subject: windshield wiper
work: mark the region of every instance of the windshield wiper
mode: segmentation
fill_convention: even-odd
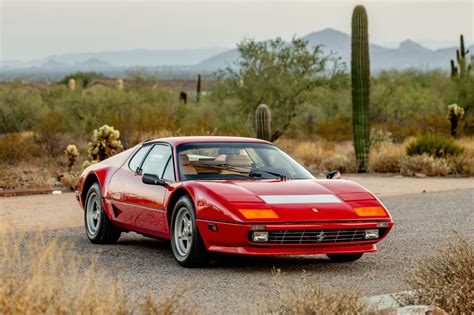
[[[280,178],[280,180],[287,180],[287,176],[286,175],[275,172],[259,169],[251,169],[250,171],[242,168],[240,168],[223,163],[224,164],[216,164],[212,165],[208,164],[195,164],[194,166],[211,168],[229,170],[229,171],[233,171],[241,173],[248,173],[250,177],[262,177],[260,176],[262,175],[255,172],[260,172],[269,174],[276,177]]]
[[[250,172],[250,176],[260,175],[261,177],[261,174],[257,174],[254,172],[261,172],[269,174],[279,178],[282,180],[287,180],[287,176],[286,175],[275,172],[259,169],[252,169]]]

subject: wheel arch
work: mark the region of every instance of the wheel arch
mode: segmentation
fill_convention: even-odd
[[[100,187],[100,182],[98,176],[93,172],[92,172],[88,174],[84,182],[82,190],[81,195],[82,206],[84,207],[85,205],[85,201],[88,191],[90,188],[94,183],[98,183]]]
[[[188,190],[183,187],[180,187],[175,190],[169,199],[166,209],[167,213],[167,221],[169,226],[171,226],[171,218],[174,207],[177,202],[180,198],[184,196],[188,196],[190,198],[192,202],[194,202],[191,194]]]

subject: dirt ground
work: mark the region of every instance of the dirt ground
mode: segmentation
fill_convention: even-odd
[[[15,228],[22,230],[52,229],[78,227],[83,226],[83,213],[76,201],[73,193],[64,193],[60,195],[40,195],[13,197],[0,197],[0,222],[10,221]],[[391,176],[380,176],[351,174],[342,177],[359,183],[377,196],[383,197],[404,195],[421,193],[426,192],[435,192],[474,188],[474,178],[419,178]]]

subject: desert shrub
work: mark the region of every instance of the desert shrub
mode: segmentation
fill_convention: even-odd
[[[335,315],[344,314],[369,314],[370,310],[367,304],[359,293],[353,290],[348,290],[334,291],[320,286],[311,282],[305,277],[302,280],[304,285],[292,286],[283,283],[280,279],[281,275],[279,270],[274,270],[277,293],[277,299],[270,299],[267,311],[270,314],[280,314],[284,315],[295,314],[301,314],[305,315],[320,314]]]
[[[403,157],[400,161],[400,172],[405,175],[412,176],[418,173],[424,174],[428,176],[447,176],[450,172],[450,167],[446,159],[442,158],[435,158],[426,154],[422,154],[424,155],[408,156]]]
[[[448,159],[449,166],[450,168],[450,172],[455,175],[468,176],[474,176],[474,157],[465,156],[461,156],[459,157],[453,157]]]
[[[0,85],[0,134],[29,130],[31,130],[41,118],[44,113],[47,109],[38,90],[31,87],[13,84],[8,85]]]
[[[437,305],[451,314],[471,314],[474,309],[474,301],[473,297],[474,287],[474,249],[472,241],[461,236],[449,240],[446,245],[438,249],[437,253],[421,260],[416,268],[406,274],[405,279],[412,293],[407,294],[398,294],[399,301],[406,305]]]
[[[67,136],[64,134],[68,131],[61,117],[58,113],[52,111],[47,113],[43,119],[38,124],[36,129],[37,131],[37,141],[46,153],[50,155],[55,157],[60,155],[63,151],[63,149],[67,140]]]
[[[352,155],[347,155],[336,153],[322,160],[321,164],[323,168],[323,170],[327,171],[338,170],[342,173],[350,173],[355,172],[355,157]]]
[[[405,150],[403,145],[398,145],[387,143],[383,143],[376,147],[377,148],[372,148],[370,153],[369,160],[369,171],[373,172],[382,173],[400,173],[400,164],[401,160],[405,155]]]
[[[441,158],[439,157],[455,156],[462,155],[464,151],[463,147],[459,145],[452,139],[444,137],[434,134],[427,134],[418,136],[415,140],[409,143],[406,150],[407,154],[411,156],[416,155],[426,154],[431,156]]]
[[[75,251],[72,244],[45,237],[42,233],[31,233],[26,236],[2,226],[0,230],[0,292],[0,314],[148,314],[165,314],[186,313],[181,307],[182,293],[172,294],[161,302],[149,297],[143,300],[139,299],[132,300],[120,283],[106,279],[106,270],[102,270],[94,258],[86,258]]]
[[[293,141],[290,142],[286,141],[281,141],[277,143],[281,148],[289,153],[292,157],[305,166],[311,168],[319,168],[324,155],[323,149],[320,143],[312,141],[303,141],[299,142]]]
[[[14,163],[20,161],[27,160],[33,156],[37,156],[40,154],[41,150],[34,142],[30,133],[12,133],[4,135],[0,135],[0,160],[4,162]]]
[[[98,129],[94,130],[92,139],[88,146],[88,151],[89,157],[93,160],[101,161],[115,154],[123,149],[122,144],[120,140],[120,132],[112,127],[107,125],[104,125]]]

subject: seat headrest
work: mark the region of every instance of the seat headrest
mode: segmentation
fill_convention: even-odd
[[[184,154],[180,154],[179,156],[179,160],[181,165],[186,166],[191,165],[190,160],[188,156],[189,155]]]
[[[250,167],[252,163],[251,159],[248,156],[244,155],[229,155],[226,157],[226,161],[225,163],[229,165],[236,166]]]

